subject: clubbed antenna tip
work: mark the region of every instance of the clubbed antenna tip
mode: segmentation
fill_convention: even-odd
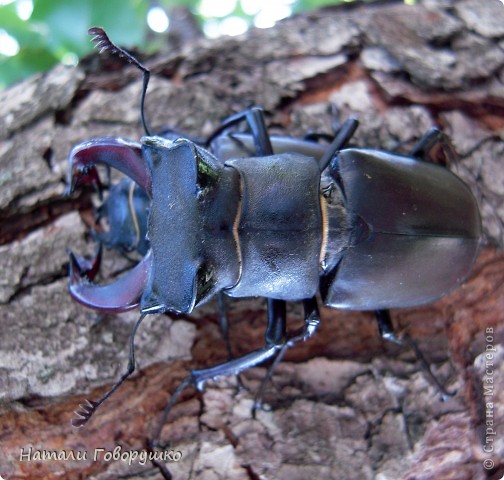
[[[99,27],[92,27],[88,29],[88,34],[93,36],[91,41],[97,44],[94,46],[99,49],[100,54],[106,51],[125,59],[142,71],[143,79],[143,86],[140,103],[141,118],[144,129],[147,135],[150,136],[150,131],[147,125],[144,112],[144,102],[150,76],[150,70],[135,58],[135,57],[116,45],[111,41],[103,28]]]
[[[88,34],[94,36],[91,40],[92,42],[96,43],[95,48],[98,48],[101,55],[104,51],[108,51],[112,54],[116,54],[121,57],[126,57],[129,62],[133,61],[128,54],[124,51],[115,45],[109,38],[104,29],[97,27],[93,27],[88,30]]]
[[[73,419],[71,423],[73,427],[79,428],[83,427],[90,419],[98,406],[100,405],[100,403],[87,399],[85,403],[80,405],[81,409],[75,412],[77,417]]]

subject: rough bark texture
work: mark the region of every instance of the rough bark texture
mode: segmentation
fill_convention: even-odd
[[[361,123],[354,140],[356,145],[406,151],[432,124],[439,124],[450,136],[460,158],[450,166],[470,185],[480,202],[485,235],[481,253],[468,283],[434,305],[392,312],[396,329],[408,331],[418,342],[441,381],[457,394],[443,403],[410,353],[380,340],[372,314],[324,310],[320,334],[289,351],[265,397],[271,408],[252,419],[249,408],[265,369],[256,368],[241,376],[248,390],[237,392],[233,378],[208,385],[202,396],[188,389],[174,409],[161,437],[183,456],[169,466],[176,479],[458,479],[500,479],[504,473],[504,255],[498,247],[503,243],[504,197],[504,8],[498,0],[428,0],[413,6],[396,3],[334,8],[289,19],[270,30],[254,30],[241,37],[195,43],[186,50],[145,60],[154,72],[146,107],[153,127],[173,126],[190,135],[205,136],[226,116],[255,104],[265,106],[272,130],[299,136],[310,130],[330,131],[327,103],[334,102],[345,116],[356,113]],[[152,317],[142,325],[136,340],[139,370],[103,407],[83,430],[73,430],[70,424],[74,409],[86,398],[97,399],[126,369],[128,335],[137,313],[96,319],[67,295],[67,248],[91,255],[95,246],[86,234],[92,214],[90,193],[62,199],[66,178],[66,156],[74,144],[98,135],[117,135],[136,140],[142,135],[137,107],[141,83],[138,72],[116,60],[93,56],[77,68],[59,67],[0,94],[0,395],[0,475],[8,479],[159,478],[151,463],[93,460],[94,449],[142,452],[165,404],[190,367],[209,366],[226,358],[213,302],[189,318]],[[230,313],[232,348],[237,355],[263,345],[265,318],[263,301],[232,302]],[[89,452],[87,460],[30,460],[19,456],[34,451]],[[129,266],[124,258],[107,251],[103,273],[105,278]],[[289,310],[290,327],[303,320],[298,305]]]

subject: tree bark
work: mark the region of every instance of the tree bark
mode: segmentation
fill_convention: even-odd
[[[503,143],[504,121],[504,8],[498,0],[426,0],[413,6],[392,2],[335,7],[291,18],[268,30],[253,30],[240,37],[197,42],[172,54],[144,59],[153,72],[146,108],[153,130],[171,126],[191,136],[205,137],[227,116],[255,104],[265,107],[271,131],[300,137],[308,131],[331,131],[327,104],[337,104],[343,118],[357,114],[361,125],[352,141],[358,146],[407,152],[430,126],[437,124],[450,136],[459,158],[449,166],[467,182],[480,202],[485,237],[473,273],[462,287],[430,306],[392,311],[394,327],[415,338],[440,381],[457,394],[443,403],[411,352],[381,341],[372,314],[324,309],[319,333],[291,350],[276,370],[265,400],[271,409],[252,418],[250,409],[265,368],[255,368],[241,375],[247,389],[237,391],[235,378],[208,384],[202,395],[190,389],[179,400],[162,432],[162,440],[183,457],[169,466],[176,479],[373,479],[498,479],[504,475],[504,323],[504,256],[499,247],[503,245],[504,193]],[[75,479],[158,478],[152,465],[133,456],[143,452],[169,397],[191,368],[210,366],[227,358],[219,330],[216,303],[208,304],[189,317],[152,316],[142,324],[136,339],[138,370],[81,430],[69,426],[74,411],[86,398],[98,399],[126,370],[129,332],[138,313],[99,317],[73,302],[67,292],[68,247],[80,254],[93,254],[95,246],[89,235],[94,200],[88,191],[64,199],[68,153],[73,145],[96,136],[115,135],[134,140],[141,137],[138,106],[141,83],[138,71],[116,59],[93,55],[76,68],[59,67],[3,92],[0,99],[0,328],[0,475],[7,479]],[[230,302],[231,344],[236,356],[264,344],[265,311],[262,299]],[[126,258],[107,250],[102,271],[103,282],[130,266]],[[86,458],[36,461],[36,452],[51,452]],[[287,314],[290,329],[303,322],[299,305],[291,305]],[[116,447],[124,454],[119,460],[106,460]]]

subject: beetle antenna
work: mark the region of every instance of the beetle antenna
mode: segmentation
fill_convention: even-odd
[[[80,405],[80,409],[75,412],[76,416],[71,422],[72,426],[79,428],[84,426],[91,418],[97,409],[116,391],[118,387],[122,385],[127,378],[134,372],[135,368],[134,339],[138,328],[143,319],[145,318],[146,314],[142,314],[134,325],[130,335],[130,348],[128,366],[127,370],[117,382],[97,401],[86,399],[85,403]]]
[[[144,105],[146,93],[150,77],[150,70],[139,61],[132,55],[123,49],[114,44],[109,38],[105,30],[100,27],[93,27],[88,30],[88,34],[94,36],[91,41],[96,43],[95,47],[99,49],[100,54],[107,50],[112,54],[116,55],[120,58],[124,58],[127,62],[132,64],[142,71],[142,76],[143,84],[140,104],[141,116],[143,127],[147,136],[152,136],[146,122],[144,110]]]

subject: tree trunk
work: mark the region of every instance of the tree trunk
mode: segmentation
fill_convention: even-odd
[[[504,254],[497,248],[503,244],[504,194],[503,144],[504,120],[504,8],[498,0],[428,0],[409,6],[394,2],[335,7],[285,20],[270,30],[253,30],[240,37],[193,43],[189,49],[144,60],[154,73],[145,106],[153,131],[169,125],[191,136],[205,137],[227,116],[255,104],[265,107],[272,132],[300,136],[309,131],[332,131],[327,106],[333,102],[343,118],[357,114],[361,124],[352,141],[359,146],[407,152],[431,125],[439,125],[451,138],[459,158],[449,166],[468,183],[480,202],[485,237],[478,260],[465,285],[432,305],[391,312],[396,330],[408,332],[418,343],[440,381],[456,394],[444,403],[411,352],[380,340],[372,314],[323,309],[321,330],[313,338],[291,349],[276,370],[265,398],[271,409],[251,416],[250,409],[265,368],[255,368],[240,375],[247,389],[237,390],[235,378],[208,384],[202,395],[189,388],[179,400],[163,430],[162,441],[183,456],[168,466],[176,478],[263,479],[499,479],[504,473],[504,349]],[[115,135],[137,141],[141,135],[138,106],[141,83],[138,71],[114,58],[93,55],[76,68],[59,67],[3,92],[0,99],[0,231],[0,379],[2,402],[0,413],[0,475],[7,479],[142,478],[157,471],[140,457],[171,394],[190,368],[209,366],[226,359],[215,302],[206,305],[189,317],[152,316],[142,324],[136,339],[138,370],[81,430],[70,427],[73,411],[87,398],[98,399],[126,370],[129,332],[138,313],[99,317],[72,301],[67,292],[68,248],[80,254],[93,254],[95,245],[89,234],[94,199],[89,191],[64,199],[68,153],[73,145],[96,136]],[[265,312],[263,300],[230,301],[231,350],[238,356],[264,344]],[[103,281],[130,266],[127,260],[113,251],[106,251],[102,273]],[[298,304],[288,309],[289,328],[295,328],[303,318]],[[54,450],[61,459],[37,460],[37,456]]]

